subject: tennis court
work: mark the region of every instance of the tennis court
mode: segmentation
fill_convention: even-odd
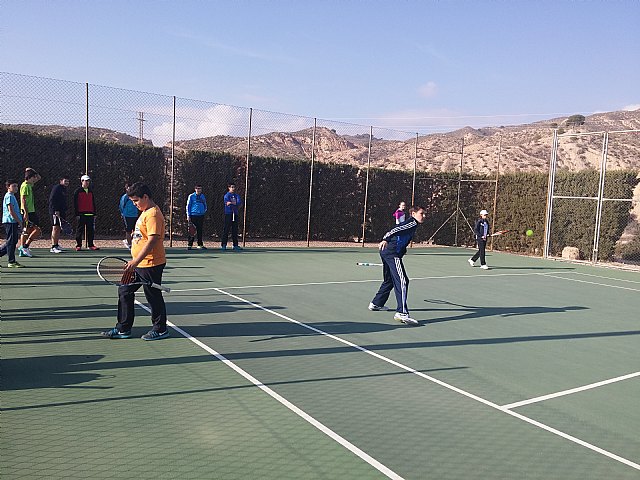
[[[94,269],[101,256],[127,253],[122,249],[52,255],[36,249],[23,270],[2,270],[2,478],[302,479],[369,478],[444,479],[565,479],[640,478],[640,356],[639,341],[640,277],[638,273],[497,253],[488,254],[489,272],[468,266],[470,250],[458,248],[413,248],[404,260],[410,278],[409,307],[421,326],[411,327],[392,321],[393,312],[371,312],[367,308],[381,281],[381,267],[356,266],[356,262],[380,262],[375,248],[306,249],[261,247],[239,253],[169,249],[164,284],[174,289],[165,298],[172,326],[170,338],[148,343],[138,339],[151,326],[141,290],[133,339],[109,341],[98,334],[115,324],[117,289],[99,280]],[[395,310],[393,293],[388,305]]]

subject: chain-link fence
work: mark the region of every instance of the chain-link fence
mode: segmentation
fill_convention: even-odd
[[[69,218],[73,209],[71,198],[82,174],[89,173],[96,196],[98,240],[115,239],[124,233],[117,205],[126,181],[144,181],[150,185],[167,218],[169,244],[183,241],[187,230],[186,203],[196,184],[202,185],[209,208],[204,225],[205,242],[218,242],[223,230],[223,198],[229,182],[235,183],[244,203],[238,219],[243,244],[277,240],[307,245],[342,241],[357,245],[375,244],[394,223],[392,215],[400,202],[426,207],[429,216],[414,241],[444,245],[473,246],[473,226],[480,209],[488,209],[493,230],[509,229],[511,234],[492,238],[491,248],[535,255],[561,256],[563,248],[576,245],[583,259],[637,262],[639,240],[637,179],[628,171],[629,156],[639,157],[640,141],[628,142],[628,131],[553,136],[553,130],[533,136],[527,147],[508,127],[475,130],[468,127],[448,134],[424,135],[379,127],[359,125],[135,91],[0,72],[0,128],[2,165],[0,175],[20,180],[25,167],[35,167],[44,178],[35,188],[37,210],[46,211],[49,191],[61,174],[71,177]],[[43,231],[51,230],[47,215],[41,215]]]
[[[560,257],[575,260],[587,260],[593,262],[609,262],[640,265],[640,229],[638,225],[640,192],[638,169],[640,165],[640,131],[636,130],[556,134],[552,154],[547,216],[545,254],[552,257]],[[624,136],[623,146],[621,140]]]

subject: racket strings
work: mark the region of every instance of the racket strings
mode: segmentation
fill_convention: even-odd
[[[134,274],[134,272],[125,272],[124,269],[126,262],[117,258],[109,258],[107,257],[100,262],[98,269],[101,277],[108,282],[116,284],[132,283],[130,282],[124,282],[125,276],[130,274]]]

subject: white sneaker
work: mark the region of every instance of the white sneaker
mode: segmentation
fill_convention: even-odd
[[[63,250],[56,246],[52,246],[54,247],[51,247],[50,252],[56,254],[62,253]]]
[[[369,310],[372,311],[387,311],[389,308],[385,306],[380,307],[372,303],[370,303],[368,307]]]
[[[23,255],[24,256],[29,257],[33,257],[32,253],[30,251],[29,247],[23,247],[21,251]]]
[[[419,323],[414,319],[410,318],[408,314],[397,312],[394,316],[394,320],[400,321],[402,323],[415,326],[419,325]]]
[[[474,267],[475,266],[475,262],[471,259],[469,259],[467,260],[471,267]]]
[[[481,265],[481,269],[485,270],[489,270],[490,269],[488,265],[484,264],[486,265]]]

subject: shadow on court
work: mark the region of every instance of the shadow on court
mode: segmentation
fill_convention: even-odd
[[[444,312],[451,311],[455,313],[443,317],[426,320],[420,323],[429,324],[457,320],[466,320],[487,317],[506,317],[528,315],[557,314],[572,311],[588,310],[588,307],[580,306],[549,307],[543,306],[518,306],[494,307],[473,306],[458,304],[444,300],[430,299],[424,299],[425,302],[434,304],[451,306],[451,308],[434,308],[412,309],[412,312],[418,311],[425,312]]]

